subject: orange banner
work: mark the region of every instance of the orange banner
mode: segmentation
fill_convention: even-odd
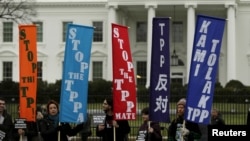
[[[20,111],[19,110],[20,118],[25,118],[27,122],[28,121],[34,121],[36,120],[35,115],[36,117],[36,104],[37,84],[37,55],[36,34],[36,26],[34,25],[19,25],[19,58],[20,74],[19,85]]]

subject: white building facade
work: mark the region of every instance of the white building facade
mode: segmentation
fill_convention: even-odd
[[[90,81],[101,78],[107,80],[112,80],[112,56],[111,33],[111,23],[121,24],[129,27],[129,32],[130,44],[135,71],[137,85],[142,85],[149,86],[151,54],[152,24],[152,18],[157,17],[171,17],[170,32],[170,51],[172,56],[174,51],[178,56],[178,63],[170,65],[171,77],[172,81],[187,84],[188,80],[196,19],[198,14],[227,19],[221,50],[218,70],[217,81],[224,85],[231,80],[239,80],[245,85],[250,85],[250,0],[148,0],[58,0],[37,0],[37,17],[32,20],[37,26],[37,36],[38,66],[38,77],[43,80],[52,83],[62,78],[62,73],[65,45],[65,41],[66,27],[67,23],[71,23],[95,27],[95,31],[93,40],[91,53],[89,79]],[[9,79],[14,81],[19,82],[19,59],[18,24],[10,21],[0,20],[0,81]]]

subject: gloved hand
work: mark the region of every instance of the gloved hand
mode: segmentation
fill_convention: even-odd
[[[62,126],[60,125],[59,124],[56,128],[57,131],[61,131],[62,130]]]
[[[57,131],[65,132],[66,131],[67,133],[68,129],[70,129],[71,128],[69,124],[60,123],[62,124],[60,126],[59,124],[56,128]]]
[[[75,130],[79,131],[83,129],[84,125],[84,123],[79,123],[81,124],[77,124],[75,127]]]
[[[181,128],[181,134],[184,136],[189,135],[189,130],[186,128]]]

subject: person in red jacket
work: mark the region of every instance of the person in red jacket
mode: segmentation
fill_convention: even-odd
[[[138,134],[136,141],[162,141],[161,127],[160,126],[158,122],[150,121],[149,120],[149,108],[147,107],[145,108],[141,111],[142,115],[143,122],[139,129]]]

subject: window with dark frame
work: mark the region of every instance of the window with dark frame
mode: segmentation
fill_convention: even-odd
[[[173,24],[172,33],[173,31],[172,35],[174,36],[172,39],[173,42],[176,43],[182,43],[183,41],[183,22],[181,21],[174,21]]]
[[[93,41],[96,42],[103,42],[103,22],[101,21],[94,21],[93,23],[93,27],[95,27],[94,30]]]
[[[43,70],[43,62],[39,61],[37,63],[37,79],[42,80],[43,80],[42,78],[43,76],[43,72],[42,74]]]
[[[13,22],[3,22],[3,42],[13,42]]]
[[[146,85],[147,75],[146,77],[147,73],[147,65],[146,61],[137,61],[136,64],[137,67],[136,72],[137,70],[136,75],[137,85],[145,86]]]
[[[10,61],[5,61],[7,62],[3,62],[3,80],[11,80],[12,82],[13,76],[13,68],[12,64],[14,64]]]
[[[62,23],[62,27],[63,25],[62,30],[62,41],[65,42],[66,41],[66,37],[68,24],[74,23],[71,21],[66,21]]]
[[[37,29],[37,42],[43,42],[43,22],[32,22],[36,25]]]
[[[93,65],[93,82],[94,80],[103,79],[103,62],[101,61],[93,61],[92,65],[93,63],[92,67]]]
[[[147,22],[137,22],[136,25],[136,42],[147,42]]]

